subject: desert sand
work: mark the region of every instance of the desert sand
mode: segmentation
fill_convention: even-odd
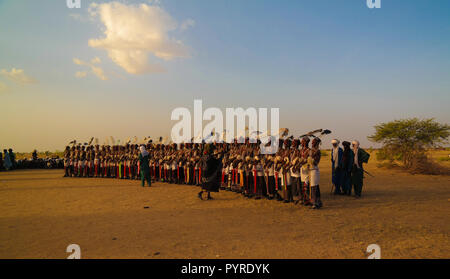
[[[324,157],[321,163],[321,189],[324,209],[314,210],[297,205],[265,200],[249,200],[235,193],[222,191],[213,195],[216,200],[202,201],[197,198],[198,187],[193,186],[156,183],[150,188],[140,186],[140,181],[110,179],[62,178],[63,170],[20,170],[0,173],[0,258],[67,258],[66,248],[70,243],[78,244],[81,249],[81,258],[357,258],[367,258],[366,247],[373,243],[381,246],[381,258],[450,258],[450,176],[413,175],[396,170],[377,169],[375,159],[366,167],[375,177],[366,177],[362,199],[344,196],[334,196],[330,194],[330,168],[329,157]]]

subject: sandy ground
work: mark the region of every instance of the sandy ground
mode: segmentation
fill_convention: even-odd
[[[153,188],[141,188],[138,181],[107,179],[62,178],[62,170],[33,170],[5,172],[0,172],[0,258],[67,258],[66,247],[73,243],[80,245],[82,258],[366,258],[366,246],[373,243],[380,245],[382,258],[450,258],[450,177],[412,175],[393,170],[377,169],[375,159],[367,168],[376,178],[366,177],[362,199],[330,195],[330,174],[329,157],[324,157],[321,163],[321,186],[324,209],[318,210],[267,200],[249,200],[231,192],[219,192],[213,201],[201,201],[195,196],[200,188],[183,185],[154,184]]]

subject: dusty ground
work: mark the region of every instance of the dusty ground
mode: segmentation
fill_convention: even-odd
[[[94,179],[62,178],[62,170],[40,170],[0,172],[0,258],[67,258],[66,247],[73,243],[81,245],[81,258],[366,258],[365,249],[370,244],[375,243],[381,246],[381,258],[450,258],[450,177],[413,175],[391,170],[377,169],[375,159],[367,168],[376,178],[367,177],[362,199],[330,195],[330,174],[329,157],[324,157],[321,166],[321,183],[324,208],[316,211],[298,206],[265,200],[249,200],[230,192],[215,193],[215,201],[200,201],[196,196],[198,187],[180,185],[156,184],[151,188],[142,188],[137,181],[109,179]]]

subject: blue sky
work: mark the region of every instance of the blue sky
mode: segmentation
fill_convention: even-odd
[[[402,0],[382,0],[382,9],[368,9],[364,0],[240,1],[161,0],[159,4],[142,1],[118,1],[128,7],[142,3],[161,8],[178,27],[167,31],[173,44],[182,43],[182,52],[172,52],[175,58],[167,60],[148,52],[149,65],[157,64],[165,69],[162,73],[129,73],[135,68],[115,63],[105,48],[89,45],[89,39],[103,39],[105,27],[99,16],[91,16],[88,9],[92,2],[108,4],[112,1],[82,1],[82,9],[68,9],[64,1],[0,0],[0,70],[4,70],[0,78],[2,145],[21,151],[62,149],[69,140],[76,138],[83,140],[92,136],[101,138],[112,135],[118,138],[169,135],[171,126],[170,114],[173,109],[181,106],[192,108],[194,99],[202,99],[205,107],[280,107],[281,127],[289,127],[295,135],[317,128],[328,128],[334,132],[325,145],[334,137],[347,140],[359,139],[365,147],[373,145],[366,139],[377,123],[406,117],[435,118],[441,122],[450,123],[450,1]],[[89,66],[74,64],[74,57],[86,62],[97,57],[102,63],[89,65],[101,67],[108,80],[102,80],[90,72]],[[34,82],[13,79],[12,68],[20,70]],[[86,72],[83,78],[75,77],[76,72]],[[180,27],[185,22],[194,22],[185,29]]]

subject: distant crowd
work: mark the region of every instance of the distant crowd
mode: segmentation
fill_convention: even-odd
[[[17,160],[16,155],[11,148],[3,150],[3,153],[0,152],[0,171],[7,171],[17,169],[60,169],[64,168],[64,160],[58,157],[58,156],[50,158],[39,158],[36,150],[33,151],[31,159],[23,159]]]

